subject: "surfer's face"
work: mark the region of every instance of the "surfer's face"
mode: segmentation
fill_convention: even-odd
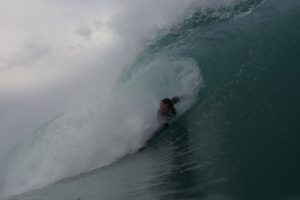
[[[159,112],[162,116],[163,115],[169,112],[170,109],[168,105],[163,103],[164,102],[160,102],[160,105]]]

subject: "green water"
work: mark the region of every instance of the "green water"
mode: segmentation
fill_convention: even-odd
[[[71,178],[35,191],[11,199],[61,199],[80,200],[91,199],[218,199],[273,199],[300,199],[300,135],[299,105],[300,99],[300,1],[294,0],[272,0],[261,3],[253,1],[241,8],[237,8],[224,18],[213,17],[209,14],[196,14],[149,46],[125,76],[126,80],[130,80],[130,74],[147,63],[162,57],[180,57],[192,59],[198,63],[201,69],[205,85],[198,93],[196,103],[166,132],[155,141],[144,151],[126,157],[108,166],[80,176]],[[240,16],[241,10],[250,8],[254,7],[253,11]]]

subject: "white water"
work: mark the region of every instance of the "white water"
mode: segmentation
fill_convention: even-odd
[[[7,36],[0,39],[6,48],[0,48],[0,126],[2,158],[0,164],[0,196],[9,196],[45,186],[56,181],[88,171],[111,163],[123,156],[136,151],[156,128],[155,114],[160,98],[183,94],[193,95],[202,84],[202,80],[198,64],[192,60],[181,58],[160,58],[141,68],[125,84],[118,84],[123,69],[129,67],[143,49],[148,40],[154,40],[157,32],[168,29],[175,24],[180,22],[186,15],[191,6],[206,6],[208,1],[179,1],[169,0],[156,2],[152,1],[72,1],[42,1],[30,0],[18,9],[14,6],[18,1],[1,2],[2,13],[0,19],[10,21],[2,26],[7,32]],[[180,114],[192,104],[192,97],[179,107]],[[219,4],[214,1],[208,5],[226,5],[236,1],[223,1]]]

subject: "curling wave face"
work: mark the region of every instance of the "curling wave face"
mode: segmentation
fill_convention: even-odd
[[[6,196],[27,191],[110,164],[127,155],[136,151],[151,135],[157,126],[155,119],[155,114],[160,98],[184,94],[191,97],[179,106],[179,119],[170,130],[170,136],[155,144],[159,152],[149,149],[151,156],[158,163],[159,168],[148,169],[153,175],[146,170],[135,170],[139,162],[147,166],[147,160],[129,164],[131,170],[140,175],[131,176],[126,174],[130,170],[124,166],[124,171],[119,176],[124,178],[117,183],[129,187],[126,191],[114,187],[103,191],[90,191],[98,197],[102,195],[103,199],[111,199],[112,194],[139,200],[141,196],[130,196],[130,189],[137,188],[141,177],[147,177],[150,181],[139,192],[146,195],[150,192],[160,197],[173,198],[205,198],[234,199],[234,195],[258,199],[262,196],[274,196],[274,183],[270,177],[279,169],[285,169],[282,175],[277,174],[280,190],[275,194],[279,197],[295,195],[297,187],[296,180],[299,175],[297,168],[300,162],[296,159],[298,146],[292,141],[299,141],[299,137],[294,134],[298,130],[295,106],[299,101],[298,67],[299,37],[299,3],[295,0],[283,2],[277,1],[236,1],[232,0],[216,1],[193,1],[195,6],[190,7],[178,1],[176,14],[142,21],[131,31],[118,22],[113,27],[120,26],[117,32],[124,33],[125,42],[113,51],[105,55],[111,62],[86,73],[91,80],[87,81],[87,90],[76,96],[75,104],[51,115],[51,120],[44,120],[40,128],[9,152],[5,158],[1,160],[1,167],[0,194]],[[74,199],[88,194],[78,192],[80,181],[73,180],[71,184],[63,183],[58,186],[74,191]],[[138,4],[133,10],[129,8],[123,10],[124,20],[133,20],[131,12],[135,10],[145,11],[144,4]],[[96,184],[89,175],[85,180],[93,185],[97,184],[106,187],[105,176],[99,173]],[[154,19],[158,22],[168,18],[167,23],[157,23],[150,27],[145,24]],[[111,170],[107,167],[105,173],[114,174],[117,167]],[[49,189],[58,200],[62,196]],[[157,8],[154,4],[146,4],[146,8]],[[129,50],[127,44],[131,44],[136,47]],[[122,64],[116,64],[117,57],[121,59]],[[281,146],[280,150],[276,149],[276,143]],[[107,185],[116,185],[113,180]],[[257,182],[263,185],[263,192]],[[286,185],[288,177],[292,181]],[[134,179],[132,185],[127,181]],[[285,155],[289,155],[289,159],[285,160]],[[178,8],[184,6],[184,11]]]

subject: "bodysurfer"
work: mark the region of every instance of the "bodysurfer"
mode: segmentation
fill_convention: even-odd
[[[173,120],[175,117],[177,113],[176,109],[174,105],[181,101],[183,99],[187,97],[185,96],[178,96],[171,98],[172,99],[168,98],[162,99],[160,102],[160,106],[157,112],[157,120],[159,123],[160,124],[158,129],[157,129],[152,137],[152,138],[158,135],[162,132],[169,128],[170,124]],[[145,149],[150,142],[151,140],[147,141],[145,145],[141,148],[139,149],[141,150]]]
[[[167,129],[173,120],[177,113],[176,108],[173,106],[177,103],[183,98],[181,97],[174,97],[170,99],[168,98],[162,99],[160,102],[160,106],[157,112],[157,121],[158,121],[160,125],[157,131],[155,132],[156,134],[161,132]]]

